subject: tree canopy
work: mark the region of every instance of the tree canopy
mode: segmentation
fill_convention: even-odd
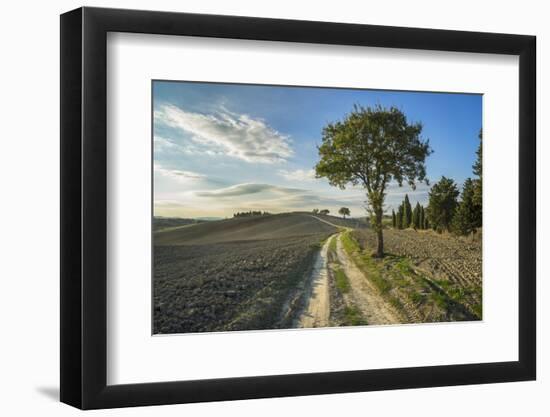
[[[459,192],[455,182],[451,179],[444,176],[438,182],[433,185],[429,193],[428,218],[433,229],[440,232],[444,230],[450,231],[452,219],[457,205],[457,199]]]
[[[326,177],[331,185],[344,189],[350,185],[360,185],[365,188],[367,199],[367,210],[378,239],[377,256],[383,257],[383,236],[382,227],[383,207],[388,184],[393,180],[401,187],[405,182],[414,189],[419,181],[427,181],[426,174],[425,159],[432,152],[428,141],[421,137],[422,127],[421,123],[409,123],[404,113],[396,107],[392,106],[388,108],[379,105],[372,107],[364,107],[356,105],[353,109],[343,120],[327,124],[322,131],[322,143],[317,150],[320,158],[315,168],[317,178]]]
[[[477,214],[474,200],[475,188],[473,179],[468,178],[464,183],[461,195],[461,200],[457,207],[452,220],[452,230],[455,234],[462,235],[466,235],[475,231],[477,226]]]
[[[477,157],[475,162],[473,166],[473,172],[478,178],[473,180],[473,193],[472,202],[473,218],[476,229],[477,228],[482,226],[482,158],[482,140],[483,134],[481,129],[478,136],[480,142],[478,148],[476,152]]]

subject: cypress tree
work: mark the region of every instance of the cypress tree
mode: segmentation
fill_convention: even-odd
[[[412,213],[412,224],[415,230],[419,229],[420,227],[420,204],[417,202],[414,209]]]
[[[397,223],[396,222],[396,215],[394,209],[392,209],[392,227],[395,228],[396,228]]]
[[[406,193],[405,198],[403,203],[404,207],[404,228],[407,228],[411,226],[412,220],[412,208],[407,194]]]
[[[460,193],[456,186],[455,181],[442,175],[442,179],[433,185],[429,193],[429,199],[428,214],[430,222],[435,230],[439,232],[445,230],[450,231],[453,217],[455,213],[455,210],[458,205],[457,198]]]
[[[398,209],[397,216],[397,220],[396,218],[397,224],[397,228],[399,229],[403,229],[403,225],[404,215],[403,205],[400,205]]]
[[[477,155],[476,160],[473,166],[472,165],[473,172],[478,178],[473,180],[473,194],[472,219],[474,222],[474,229],[482,226],[482,136],[483,136],[481,129],[478,136],[479,140],[479,145],[475,155]]]
[[[466,235],[474,231],[477,225],[475,201],[475,184],[472,179],[468,178],[464,183],[460,202],[455,211],[452,222],[452,232],[458,235]]]
[[[419,219],[419,227],[420,229],[424,229],[425,223],[425,218],[424,207],[422,206],[420,206]]]

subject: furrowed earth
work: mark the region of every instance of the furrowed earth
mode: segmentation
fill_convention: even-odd
[[[387,256],[382,259],[372,258],[376,234],[360,221],[310,213],[285,213],[199,222],[186,219],[164,219],[162,226],[154,227],[154,299],[153,330],[155,334],[291,328],[432,322],[437,321],[475,320],[481,319],[481,240],[465,239],[423,231],[384,229]]]

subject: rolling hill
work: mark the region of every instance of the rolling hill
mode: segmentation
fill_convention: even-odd
[[[233,218],[224,220],[199,223],[191,226],[160,231],[154,234],[154,242],[155,246],[190,245],[197,245],[237,241],[263,240],[331,233],[337,231],[335,227],[323,222],[309,214],[303,213],[285,213],[275,215]],[[331,216],[322,216],[329,221]]]

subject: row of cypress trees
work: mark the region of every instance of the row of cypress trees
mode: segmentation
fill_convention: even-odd
[[[413,210],[407,194],[403,202],[399,205],[397,213],[392,208],[392,227],[399,229],[403,229],[412,227],[416,230],[428,229],[430,227],[430,223],[424,207],[417,202]]]

